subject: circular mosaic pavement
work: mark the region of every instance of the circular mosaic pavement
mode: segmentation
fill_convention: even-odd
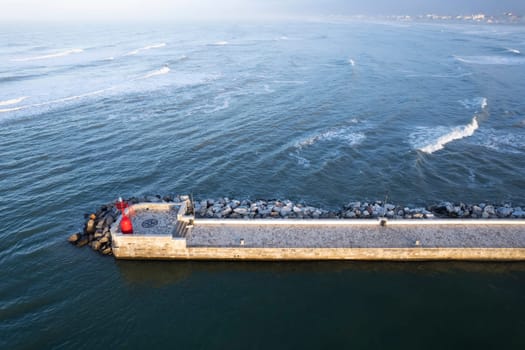
[[[141,225],[144,228],[151,228],[159,224],[157,219],[146,219],[148,220],[144,220]]]

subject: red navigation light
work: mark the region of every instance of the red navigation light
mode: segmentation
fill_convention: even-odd
[[[127,215],[123,214],[120,223],[121,232],[124,234],[132,234],[133,232],[133,228],[132,223],[130,219]]]
[[[128,204],[125,200],[124,202],[120,196],[119,198],[115,205],[117,209],[121,211],[122,212],[124,212],[124,208],[125,210],[128,206]]]

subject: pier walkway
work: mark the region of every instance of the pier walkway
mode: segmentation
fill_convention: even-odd
[[[199,219],[186,215],[186,202],[171,204],[140,203],[132,206],[134,234],[119,233],[119,220],[113,225],[111,231],[115,258],[128,259],[275,260],[525,260],[525,220],[519,219],[442,219],[403,219],[399,220],[373,219]]]

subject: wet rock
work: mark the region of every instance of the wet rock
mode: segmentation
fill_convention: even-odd
[[[97,241],[93,241],[91,244],[92,249],[97,251],[99,250],[101,246],[101,242]]]
[[[474,214],[478,216],[480,216],[482,214],[483,210],[480,206],[475,205],[473,206],[472,207],[472,214]]]
[[[89,243],[88,239],[84,238],[80,239],[76,244],[77,247],[82,247],[88,244]]]
[[[356,213],[352,210],[349,210],[345,212],[344,215],[345,218],[354,218],[356,217]]]
[[[238,214],[243,215],[249,214],[248,213],[248,209],[245,207],[238,207],[233,210],[233,211]]]
[[[512,208],[506,207],[500,207],[497,209],[497,213],[498,217],[502,217],[503,218],[508,217],[512,214],[513,210]]]
[[[384,205],[385,210],[389,211],[393,211],[395,209],[395,205],[391,204],[388,204],[388,203]]]
[[[223,216],[227,216],[232,213],[233,210],[232,209],[230,206],[227,206],[227,207],[223,209],[221,213]]]
[[[495,209],[494,206],[490,205],[488,205],[484,207],[484,209],[483,213],[489,215],[489,217],[492,216],[496,215]]]
[[[80,233],[76,233],[69,236],[68,241],[69,242],[73,244],[77,243],[80,239],[81,238],[81,234]]]
[[[95,222],[94,218],[90,218],[87,223],[86,225],[85,232],[88,234],[92,234],[94,233],[96,229]],[[92,214],[92,217],[94,217],[94,214]]]
[[[525,218],[525,211],[524,211],[520,208],[515,208],[512,214],[512,217],[517,218]]]
[[[112,225],[114,221],[114,217],[111,215],[107,215],[105,219],[105,224],[106,226],[110,226]]]

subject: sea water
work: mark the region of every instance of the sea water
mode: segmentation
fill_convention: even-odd
[[[81,228],[84,214],[120,196],[189,193],[196,197],[287,198],[331,209],[353,200],[382,200],[409,205],[426,205],[441,201],[492,202],[525,205],[525,55],[525,28],[521,26],[372,22],[272,23],[143,23],[137,24],[5,23],[0,26],[0,247],[0,348],[49,348],[138,347],[181,344],[182,348],[216,347],[265,348],[366,346],[416,348],[443,348],[446,344],[524,347],[523,327],[525,266],[521,264],[382,264],[330,263],[300,264],[119,262],[68,245],[65,237]]]

